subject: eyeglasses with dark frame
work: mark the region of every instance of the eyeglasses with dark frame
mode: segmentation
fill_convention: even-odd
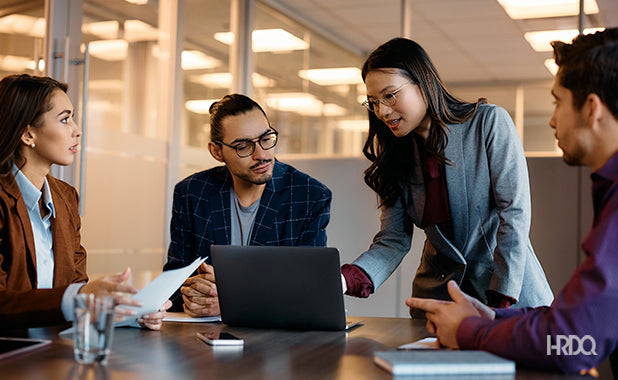
[[[382,97],[375,100],[371,100],[367,99],[360,104],[368,110],[375,113],[379,103],[383,104],[389,107],[391,107],[395,105],[397,101],[396,94],[405,86],[413,82],[414,81],[410,80],[392,91],[386,94]]]
[[[275,130],[271,126],[271,130],[253,139],[241,140],[237,144],[233,145],[227,144],[220,140],[212,141],[215,143],[220,145],[224,145],[235,150],[238,157],[243,158],[251,156],[255,150],[256,143],[258,143],[263,150],[267,150],[271,149],[275,147],[278,141],[278,136],[279,132]]]

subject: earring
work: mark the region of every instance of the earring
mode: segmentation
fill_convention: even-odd
[[[31,143],[30,146],[31,148],[35,148],[35,143]]]

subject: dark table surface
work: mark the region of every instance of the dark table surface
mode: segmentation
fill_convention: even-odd
[[[74,360],[71,335],[58,336],[61,327],[6,331],[0,331],[0,336],[16,336],[52,339],[52,344],[40,350],[0,361],[0,379],[227,379],[388,379],[393,376],[373,363],[373,351],[388,350],[427,336],[424,321],[405,318],[357,318],[349,317],[349,321],[365,320],[362,325],[348,332],[300,331],[260,329],[231,327],[220,323],[185,323],[165,322],[160,332],[133,328],[116,328],[110,360],[107,366],[94,365],[86,366],[77,365]],[[229,332],[244,340],[244,347],[211,347],[197,338],[196,332]],[[529,379],[566,378],[571,377],[549,372],[539,372],[518,368],[516,375],[510,375],[505,378]],[[473,379],[494,379],[495,377],[474,376]]]

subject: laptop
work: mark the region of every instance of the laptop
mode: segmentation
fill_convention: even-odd
[[[216,280],[222,321],[226,324],[233,326],[306,330],[346,330],[346,320],[341,281],[339,254],[337,248],[311,247],[256,246],[234,246],[212,245],[211,250],[212,259]]]

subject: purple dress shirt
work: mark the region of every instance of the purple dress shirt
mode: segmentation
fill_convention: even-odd
[[[574,372],[595,367],[611,355],[612,366],[616,375],[618,336],[618,152],[602,168],[591,174],[594,211],[593,227],[581,245],[587,257],[576,270],[550,307],[519,309],[496,310],[496,320],[490,320],[478,317],[467,317],[460,325],[457,332],[457,342],[462,349],[482,349],[513,360],[523,366]]]

